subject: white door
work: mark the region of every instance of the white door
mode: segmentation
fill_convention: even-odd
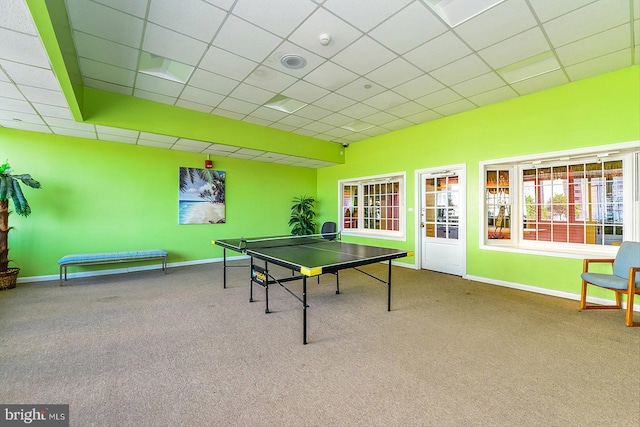
[[[444,170],[440,169],[431,171],[427,170],[420,173],[421,189],[420,199],[421,203],[420,241],[421,247],[421,268],[461,276],[466,275],[465,204],[465,171],[463,166],[448,168]]]

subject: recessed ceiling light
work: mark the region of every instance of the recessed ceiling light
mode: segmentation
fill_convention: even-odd
[[[308,104],[302,102],[294,99],[289,98],[283,95],[277,95],[264,104],[265,107],[273,109],[284,112],[290,114],[300,109]]]
[[[498,72],[507,82],[511,84],[547,73],[553,71],[560,69],[560,65],[551,51],[549,51],[523,60],[498,70]]]
[[[166,58],[150,53],[142,51],[140,57],[138,71],[141,73],[181,83],[186,83],[193,71],[194,67]]]
[[[341,126],[341,128],[349,130],[353,132],[360,132],[367,129],[371,128],[375,125],[367,123],[360,120],[356,120],[343,126]]]
[[[280,60],[281,64],[286,68],[291,69],[300,69],[306,66],[306,59],[298,55],[294,54],[285,54]]]
[[[504,1],[504,0],[423,0],[426,5],[430,8],[447,23],[450,27],[454,27],[478,15],[496,5]]]

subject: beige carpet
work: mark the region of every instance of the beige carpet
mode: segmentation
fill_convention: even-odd
[[[70,404],[71,426],[636,426],[640,425],[640,328],[625,328],[623,311],[579,311],[577,302],[467,281],[457,277],[393,267],[392,312],[386,312],[386,286],[354,270],[341,271],[341,294],[336,296],[334,276],[323,276],[320,285],[309,282],[308,345],[302,345],[302,305],[277,285],[270,288],[270,314],[264,314],[264,290],[255,289],[256,302],[249,304],[248,271],[243,268],[230,269],[227,290],[222,290],[222,267],[216,264],[134,273],[71,280],[61,289],[57,281],[20,284],[16,289],[0,292],[0,403]],[[386,276],[386,264],[363,267],[381,277]],[[300,292],[301,283],[290,283],[292,289]]]

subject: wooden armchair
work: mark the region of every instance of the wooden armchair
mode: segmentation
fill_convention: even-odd
[[[621,298],[622,293],[627,295],[626,320],[625,322],[626,326],[640,326],[640,322],[633,322],[633,310],[634,294],[640,294],[640,242],[631,242],[627,241],[622,243],[615,259],[585,259],[583,262],[582,285],[580,309],[622,309]],[[587,305],[587,285],[589,284],[611,290],[615,292],[616,305]],[[589,272],[589,265],[593,263],[611,263],[613,268],[613,274],[593,273]]]

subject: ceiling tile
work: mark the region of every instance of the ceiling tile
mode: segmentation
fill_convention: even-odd
[[[465,99],[461,99],[461,100],[432,109],[441,115],[447,116],[456,114],[473,109],[477,108],[477,106],[469,101]]]
[[[189,101],[180,98],[176,100],[174,105],[178,107],[201,112],[206,113],[211,113],[213,108],[212,106]]]
[[[325,117],[320,120],[321,122],[330,124],[336,126],[342,126],[353,121],[353,118],[339,113],[334,113]],[[330,132],[326,132],[324,133],[330,134]]]
[[[323,118],[333,113],[331,111],[312,105],[308,105],[295,112],[296,115],[314,120],[318,120]]]
[[[501,87],[506,85],[505,81],[500,78],[495,72],[490,72],[450,87],[455,91],[464,97],[468,97]]]
[[[24,0],[3,0],[0,4],[0,27],[11,30],[35,36],[38,34],[34,25],[33,20],[29,13],[27,8],[24,7]]]
[[[24,100],[15,99],[0,97],[0,110],[4,111],[9,113],[14,112],[22,114],[26,114],[35,115],[35,111],[30,103]],[[11,116],[3,116],[6,118]]]
[[[321,98],[329,93],[327,90],[307,82],[300,80],[295,83],[280,93],[286,96],[294,99],[308,103],[312,103],[317,100]]]
[[[264,104],[276,95],[276,93],[258,88],[247,84],[241,83],[229,95],[234,98],[260,105]]]
[[[3,115],[0,110],[0,126],[4,127],[42,133],[52,133],[49,127],[43,124],[37,124],[25,122],[21,122],[3,119]]]
[[[251,60],[260,62],[270,54],[280,43],[280,39],[274,35],[234,16],[229,16],[222,28],[215,38],[213,44],[216,46]]]
[[[175,143],[178,139],[177,137],[170,136],[166,135],[162,135],[145,132],[140,132],[139,138],[145,140],[154,141],[171,144]]]
[[[205,3],[200,0],[181,0],[179,3],[174,0],[151,0],[148,16],[148,20],[157,24],[171,29],[182,34],[189,36],[207,43],[211,42],[213,37],[226,16],[226,12],[209,4]]]
[[[597,34],[560,47],[556,51],[557,55],[564,66],[572,65],[607,54],[613,51],[617,51],[631,47],[631,27],[627,24]]]
[[[470,55],[431,72],[430,75],[446,85],[452,85],[472,78],[481,75],[490,71],[486,64],[476,55]]]
[[[67,8],[70,21],[74,30],[91,34],[97,37],[103,38],[135,48],[139,48],[141,43],[144,22],[143,20],[130,15],[91,1],[81,0],[66,0],[68,6]]]
[[[597,0],[566,0],[560,1],[538,0],[528,0],[541,22],[545,22],[562,15],[577,9],[587,4],[592,3]]]
[[[525,2],[520,0],[507,0],[456,27],[455,32],[470,46],[476,50],[484,48],[535,26],[536,22],[534,17]]]
[[[432,109],[461,99],[461,96],[448,88],[443,89],[428,95],[415,99],[418,103]]]
[[[568,80],[562,70],[557,70],[538,76],[517,82],[511,85],[520,95],[523,95],[531,93],[568,83]]]
[[[491,66],[495,68],[500,68],[547,51],[552,50],[540,28],[536,27],[493,45],[477,53]]]
[[[227,95],[240,83],[236,81],[201,69],[196,69],[189,80],[189,85],[220,94]]]
[[[412,101],[410,101],[385,110],[398,117],[403,117],[417,114],[426,110],[424,106]]]
[[[388,88],[391,88],[406,82],[424,74],[424,72],[403,59],[399,57],[394,60],[367,74],[365,77],[379,84]]]
[[[472,52],[470,48],[458,39],[456,35],[451,32],[447,32],[409,52],[403,57],[424,71],[428,72],[468,55]]]
[[[311,123],[313,121],[312,120],[292,114],[280,120],[279,123],[280,123],[296,127],[297,128],[302,127]]]
[[[237,80],[242,80],[252,72],[259,64],[214,46],[210,46],[199,65],[198,68]]]
[[[51,117],[61,118],[70,120],[74,119],[72,114],[68,107],[63,107],[48,105],[44,104],[32,103],[34,109],[44,118]]]
[[[594,34],[620,25],[626,22],[630,19],[630,14],[629,5],[626,1],[614,0],[599,0],[567,14],[563,15],[544,24],[544,28],[552,43],[556,48],[577,40],[590,36]]]
[[[12,61],[44,68],[49,68],[49,62],[41,43],[38,37],[12,31],[0,27],[0,58]]]
[[[358,101],[362,101],[385,91],[385,88],[365,78],[360,78],[337,90],[339,94]]]
[[[238,120],[242,120],[246,115],[246,114],[239,113],[231,111],[226,110],[222,108],[216,108],[211,114],[215,115],[232,119]]]
[[[501,102],[510,99],[517,97],[518,95],[511,87],[507,86],[497,88],[469,97],[469,100],[475,104],[480,106],[484,106]]]
[[[33,87],[30,86],[18,85],[18,87],[25,97],[31,101],[43,104],[65,107],[68,105],[65,98],[60,90],[52,90]]]
[[[439,20],[420,2],[414,2],[393,16],[369,33],[368,35],[396,53],[402,54],[430,40],[446,31],[447,27]],[[402,27],[402,31],[397,30]]]
[[[97,61],[132,70],[136,70],[138,60],[139,50],[101,38],[96,37],[88,34],[76,31],[73,36],[76,49],[80,56]]]
[[[379,111],[371,115],[367,116],[362,119],[365,122],[373,124],[378,125],[390,122],[398,119],[398,117],[383,111]]]
[[[570,66],[566,66],[566,71],[572,81],[574,81],[606,73],[623,68],[628,67],[632,65],[631,54],[631,49],[623,49],[623,50],[605,55]]]
[[[129,137],[134,138],[138,138],[140,132],[138,131],[126,129],[115,128],[107,126],[97,125],[96,124],[95,129],[99,137],[103,135],[116,135]]]
[[[406,120],[410,121],[415,124],[419,124],[424,123],[444,117],[442,115],[431,110],[427,110],[420,113],[405,117]]]
[[[195,87],[191,86],[186,86],[180,96],[180,99],[205,105],[213,107],[217,106],[224,98],[224,96],[216,93]]]
[[[360,37],[362,33],[350,25],[330,13],[324,9],[320,8],[313,13],[303,24],[288,37],[290,41],[316,54],[325,58],[329,58],[342,50]],[[331,35],[331,42],[326,46],[321,45],[318,36],[325,33]]]
[[[133,96],[136,97],[148,100],[162,103],[170,105],[174,105],[178,98],[147,91],[139,89],[134,89]]]
[[[130,86],[123,86],[90,78],[86,76],[83,76],[83,83],[85,86],[109,92],[117,93],[129,96],[131,96],[133,92],[133,88]]]
[[[375,114],[378,110],[371,106],[365,104],[359,103],[341,110],[340,113],[341,114],[352,118],[359,119]]]
[[[67,128],[51,127],[51,129],[54,134],[83,138],[93,139],[97,139],[95,132],[92,132],[74,129]]]
[[[386,91],[365,100],[364,103],[366,104],[380,110],[388,110],[394,107],[404,103],[408,101],[407,99],[396,93],[392,91]]]
[[[365,36],[360,39],[333,57],[332,61],[357,74],[363,75],[390,61],[398,56],[369,37]]]
[[[259,107],[259,105],[236,99],[232,98],[225,98],[217,107],[230,111],[242,114],[249,114],[257,108]]]
[[[151,92],[173,97],[178,97],[182,91],[184,86],[180,83],[149,75],[138,73],[135,85],[136,89],[140,89]]]
[[[255,110],[251,114],[251,116],[266,120],[273,122],[280,120],[288,115],[287,113],[270,108],[261,106]]]
[[[138,139],[138,140],[137,144],[143,146],[147,146],[159,148],[169,148],[174,144],[170,143],[165,143],[156,141],[152,141],[143,139]]]
[[[261,66],[251,73],[244,81],[250,84],[276,93],[279,93],[291,85],[297,80],[294,77],[267,67]]]
[[[148,23],[146,27],[142,47],[144,51],[186,64],[194,66],[198,64],[206,51],[207,47],[206,43],[194,39],[151,23]]]
[[[426,74],[407,82],[394,88],[394,92],[398,93],[403,96],[409,99],[420,97],[441,89],[445,86],[430,76]]]
[[[344,20],[351,23],[363,32],[367,32],[384,20],[408,4],[413,0],[352,0],[348,1],[338,0],[327,0],[323,6]]]
[[[135,72],[133,71],[84,58],[80,58],[79,61],[81,71],[84,79],[89,78],[129,87],[133,87],[135,76]]]
[[[19,100],[26,101],[24,97],[13,83],[5,82],[0,82],[0,97],[7,98]]]
[[[281,37],[286,37],[303,21],[313,12],[317,5],[309,1],[297,1],[293,2],[286,0],[269,0],[269,7],[263,7],[265,1],[261,0],[239,0],[236,4],[233,10],[233,14],[242,18]]]
[[[236,0],[203,0],[208,3],[212,4],[225,10],[228,11],[231,9],[234,4]]]
[[[331,90],[335,90],[340,88],[358,78],[357,74],[347,70],[332,62],[327,61],[323,64],[304,77],[304,80],[326,89]]]
[[[126,13],[133,15],[140,18],[144,18],[146,16],[147,6],[148,1],[115,0],[93,0]]]
[[[12,80],[14,83],[54,90],[60,90],[60,86],[51,69],[47,68],[42,68],[8,61],[0,60],[0,64],[6,73]]]
[[[354,104],[356,101],[343,96],[336,93],[329,93],[328,95],[314,102],[313,105],[323,108],[338,111]]]

